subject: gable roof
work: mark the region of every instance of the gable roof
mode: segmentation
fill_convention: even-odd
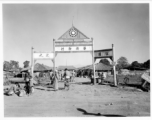
[[[112,70],[112,66],[106,65],[102,63],[98,63],[96,64],[95,65],[95,70],[104,71],[108,71]],[[90,65],[83,67],[77,69],[80,70],[89,69],[93,69],[93,65]]]
[[[39,63],[36,63],[34,66],[34,71],[40,72],[50,70],[54,69],[53,68]],[[20,71],[22,72],[26,71],[32,68],[30,67],[26,67],[28,68],[24,68]]]
[[[73,66],[60,66],[56,69],[61,70],[65,70],[67,68],[69,70],[73,70],[77,69]]]
[[[71,40],[76,39],[91,39],[85,35],[79,30],[75,27],[73,26],[61,36],[57,39],[60,40],[64,40],[67,39],[65,40],[73,39]]]
[[[53,67],[48,66],[46,65],[42,65],[48,70],[53,70]]]
[[[46,71],[47,70],[46,67],[45,67],[41,64],[37,63],[36,65],[35,63],[34,70],[35,71],[40,71],[38,72],[42,71]]]

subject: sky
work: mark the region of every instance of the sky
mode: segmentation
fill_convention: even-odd
[[[31,62],[31,47],[34,46],[34,51],[49,52],[53,51],[53,39],[57,39],[70,28],[72,27],[72,18],[74,26],[87,36],[94,39],[94,48],[95,50],[112,48],[112,44],[114,44],[115,50],[115,60],[117,60],[122,56],[126,57],[129,63],[136,61],[142,63],[150,59],[150,48],[149,25],[149,4],[142,3],[142,4],[137,3],[127,4],[88,4],[51,4],[3,4],[2,7],[3,36],[3,60],[6,61],[14,60],[19,62],[20,67],[23,67],[23,62],[27,60]],[[89,53],[61,53],[56,56],[56,66],[64,65],[83,66],[87,65],[92,64],[92,55]],[[53,66],[52,60],[38,60],[37,63],[42,63],[49,66]]]

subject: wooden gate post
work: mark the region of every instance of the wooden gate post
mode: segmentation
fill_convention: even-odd
[[[92,62],[94,75],[94,86],[96,84],[95,73],[95,68],[94,61],[95,63],[94,58],[94,42],[93,38],[91,38],[92,42]]]
[[[31,69],[32,81],[31,81],[33,84],[34,73],[33,75],[34,67],[34,58],[33,54],[34,48],[32,46],[31,51]]]
[[[114,63],[113,68],[113,72],[114,76],[113,74],[114,82],[114,86],[117,86],[116,74],[115,67],[115,57],[114,48],[114,44],[112,44],[113,57],[113,65]]]

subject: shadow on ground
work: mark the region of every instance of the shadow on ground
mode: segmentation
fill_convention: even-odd
[[[141,84],[119,84],[119,88],[121,86],[124,88],[129,88],[133,90],[135,90],[139,89],[143,91],[148,92],[147,90],[143,88]]]
[[[91,82],[78,82],[74,84],[83,85],[91,85]]]
[[[42,87],[41,85],[41,88],[36,87],[35,89],[39,90],[50,91],[57,91],[52,88],[54,87]],[[58,90],[66,90],[63,88],[59,87]]]
[[[107,114],[93,113],[88,113],[86,110],[79,108],[76,109],[81,112],[85,115],[88,115],[99,116],[112,117],[125,117],[127,116],[119,115],[111,114]]]

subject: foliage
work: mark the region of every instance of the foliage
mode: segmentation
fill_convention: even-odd
[[[129,65],[128,61],[126,57],[120,57],[117,61],[116,70],[119,70],[124,68],[125,67],[129,66]]]
[[[106,59],[101,59],[99,63],[102,63],[106,65],[110,65],[110,62]]]
[[[31,62],[26,60],[23,64],[24,64],[24,68],[25,68],[29,67],[29,63]]]
[[[11,66],[9,62],[8,61],[4,61],[3,66],[3,70],[9,71],[11,68]]]
[[[143,63],[143,67],[149,69],[150,69],[150,59],[148,60],[147,61]]]
[[[143,65],[137,62],[139,61],[135,61],[131,63],[131,66],[134,67],[141,67]]]
[[[11,60],[10,62],[6,61],[4,61],[3,66],[3,70],[9,71],[9,70],[17,68],[15,69],[19,69],[19,62],[17,61]]]
[[[141,68],[145,68],[150,69],[150,60],[145,61],[147,62],[142,63],[138,63],[138,61],[134,61],[131,63],[131,67],[135,68],[136,67]]]
[[[17,68],[18,70],[19,66],[19,62],[17,61],[11,60],[10,63],[12,69]]]

